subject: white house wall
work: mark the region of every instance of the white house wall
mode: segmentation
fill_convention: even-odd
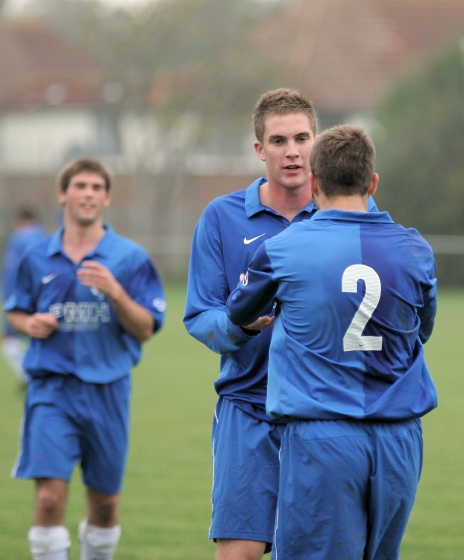
[[[70,156],[93,152],[96,141],[96,121],[93,113],[86,110],[62,110],[54,108],[53,110],[44,109],[39,111],[11,111],[0,116],[0,162],[4,173],[27,172],[43,172],[54,171],[66,161]]]

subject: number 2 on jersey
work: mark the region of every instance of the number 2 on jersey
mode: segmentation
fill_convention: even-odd
[[[342,292],[347,292],[356,293],[358,290],[358,280],[363,280],[365,287],[365,295],[350,324],[343,338],[343,347],[344,351],[382,351],[382,336],[363,336],[362,333],[366,325],[370,319],[379,302],[381,293],[381,282],[377,273],[372,268],[359,264],[350,266],[344,271],[342,279]]]

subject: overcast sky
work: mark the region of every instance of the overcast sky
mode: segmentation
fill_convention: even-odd
[[[115,7],[124,6],[128,7],[132,4],[134,7],[149,3],[154,2],[157,0],[99,0],[104,4]],[[31,0],[6,0],[5,5],[6,11],[9,13],[17,13],[23,11],[24,9]],[[77,2],[80,0],[74,0]]]

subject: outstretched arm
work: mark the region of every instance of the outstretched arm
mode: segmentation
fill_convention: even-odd
[[[258,249],[255,254],[246,274],[243,277],[241,283],[231,294],[227,302],[227,315],[232,322],[237,325],[248,325],[246,329],[255,324],[261,324],[262,328],[266,328],[274,323],[274,318],[266,314],[273,306],[278,288],[278,284],[275,280],[271,264],[264,243]]]
[[[227,277],[224,250],[217,228],[203,216],[198,223],[193,237],[191,250],[184,322],[188,333],[216,353],[223,354],[236,351],[256,336],[261,329],[254,330],[252,326],[247,331],[233,324],[226,315],[226,302],[230,292],[229,283]],[[237,284],[239,280],[239,273],[237,273]]]

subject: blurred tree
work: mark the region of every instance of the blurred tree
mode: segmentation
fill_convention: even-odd
[[[31,7],[36,15],[75,42],[87,48],[101,60],[107,74],[108,86],[105,93],[120,127],[137,129],[130,146],[132,173],[137,184],[144,193],[146,216],[138,216],[138,225],[149,224],[147,233],[170,234],[176,229],[173,205],[178,192],[186,187],[188,165],[194,153],[205,152],[230,155],[242,152],[243,137],[251,133],[251,111],[258,95],[263,91],[265,78],[277,74],[272,62],[260,60],[252,43],[252,25],[267,18],[286,1],[238,0],[160,0],[142,5],[136,9],[124,8],[112,9],[97,0],[32,0]]]
[[[378,165],[381,181],[376,200],[387,209],[402,223],[414,226],[429,234],[464,234],[464,66],[461,52],[457,45],[453,45],[425,66],[412,72],[407,80],[401,82],[376,113],[376,120],[381,126],[376,138]]]
[[[271,15],[285,0],[270,2],[258,0],[159,0],[142,5],[138,8],[109,8],[98,0],[31,0],[30,5],[35,14],[77,43],[85,46],[99,57],[107,70],[109,81],[121,83],[124,88],[126,101],[135,104],[146,103],[153,83],[165,88],[167,97],[154,100],[162,107],[191,108],[206,114],[212,111],[211,105],[220,109],[230,107],[229,100],[241,100],[240,94],[230,92],[229,85],[240,88],[242,84],[235,79],[239,70],[245,70],[245,78],[254,54],[248,38],[253,25]],[[184,91],[166,89],[170,84],[177,86],[197,78],[199,69],[203,72],[209,89],[199,87],[196,91]],[[262,61],[256,61],[253,66],[254,71],[258,70]],[[242,101],[241,105],[249,111],[251,106]],[[224,91],[229,93],[224,101]],[[259,79],[259,72],[253,79]]]
[[[264,61],[253,44],[252,27],[285,5],[289,0],[174,0],[159,0],[133,8],[112,9],[97,0],[31,0],[29,9],[59,31],[96,54],[106,68],[109,85],[107,95],[120,96],[124,105],[145,110],[147,106],[155,107],[159,124],[172,130],[173,122],[186,112],[193,111],[199,119],[197,129],[197,143],[210,133],[213,119],[216,129],[222,129],[220,135],[209,142],[212,147],[221,146],[228,154],[236,145],[236,135],[227,144],[228,132],[249,130],[249,117],[253,104],[264,86],[278,71],[270,56]],[[217,126],[223,117],[227,117],[227,125]]]
[[[418,228],[425,236],[431,234],[464,235],[464,57],[459,45],[453,44],[425,66],[411,70],[409,77],[399,84],[381,106],[375,116],[380,132],[374,135],[377,148],[377,168],[380,175],[379,190],[375,197],[378,206],[389,211],[393,218],[404,225]],[[464,283],[464,258],[437,256],[438,268],[444,283]]]

